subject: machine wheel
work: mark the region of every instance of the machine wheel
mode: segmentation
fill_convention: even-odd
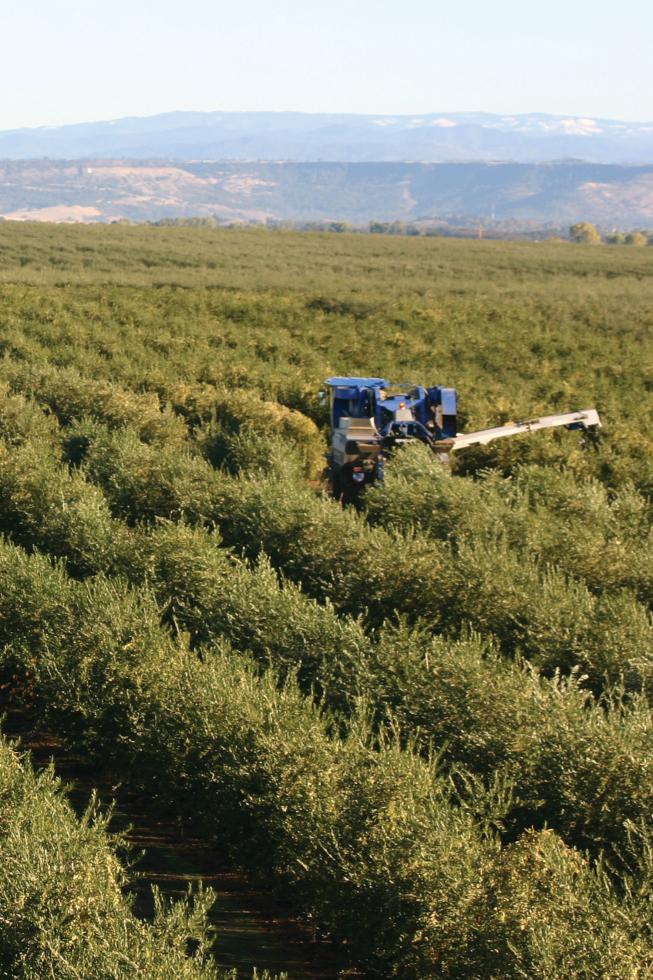
[[[331,470],[329,474],[329,482],[331,491],[334,499],[338,500],[344,505],[352,505],[357,506],[362,490],[375,481],[374,473],[367,475],[365,480],[359,483],[354,480],[352,475],[346,466],[336,471]]]
[[[340,473],[335,471],[331,470],[328,477],[331,493],[334,499],[341,500],[343,491],[342,488],[342,483]]]

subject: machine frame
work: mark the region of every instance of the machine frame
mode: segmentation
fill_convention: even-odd
[[[331,377],[325,383],[329,390],[332,438],[330,451],[327,455],[333,495],[345,501],[354,500],[363,487],[383,478],[386,456],[396,446],[416,439],[426,444],[446,463],[451,452],[473,445],[547,428],[564,427],[570,429],[595,430],[601,427],[600,417],[594,408],[571,413],[545,416],[469,433],[459,433],[457,429],[457,393],[455,389],[439,385],[431,387],[402,383],[396,384],[377,377]]]

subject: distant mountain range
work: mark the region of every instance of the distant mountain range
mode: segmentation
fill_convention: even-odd
[[[653,164],[653,124],[541,114],[503,115],[484,113],[439,113],[413,116],[252,112],[175,112],[154,116],[0,132],[0,159],[34,159],[113,158],[143,159],[323,162],[351,163],[388,162],[508,162],[539,163],[572,158],[594,163]]]
[[[168,217],[211,216],[230,221],[264,221],[268,219],[302,221],[347,220],[359,225],[372,220],[400,220],[426,225],[480,221],[563,226],[579,220],[589,220],[606,227],[630,229],[637,227],[653,228],[653,166],[626,166],[573,162],[529,164],[518,163],[290,162],[189,162],[158,160],[91,159],[66,161],[33,160],[0,162],[0,217],[21,220],[77,221],[154,220]]]

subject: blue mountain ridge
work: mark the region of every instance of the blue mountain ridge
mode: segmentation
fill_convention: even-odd
[[[11,160],[44,158],[59,159],[115,158],[144,159],[324,162],[509,162],[538,163],[573,158],[595,163],[653,164],[653,123],[634,122],[542,114],[501,115],[488,113],[436,113],[408,115],[319,114],[290,112],[187,112],[177,111],[143,118],[135,117],[58,126],[0,131],[0,159]]]

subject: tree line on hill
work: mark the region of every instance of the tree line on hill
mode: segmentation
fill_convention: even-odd
[[[589,222],[577,222],[569,228],[569,239],[573,242],[581,244],[597,244],[642,246],[653,245],[653,234],[642,230],[635,230],[624,232],[615,230],[603,235],[596,226]]]

